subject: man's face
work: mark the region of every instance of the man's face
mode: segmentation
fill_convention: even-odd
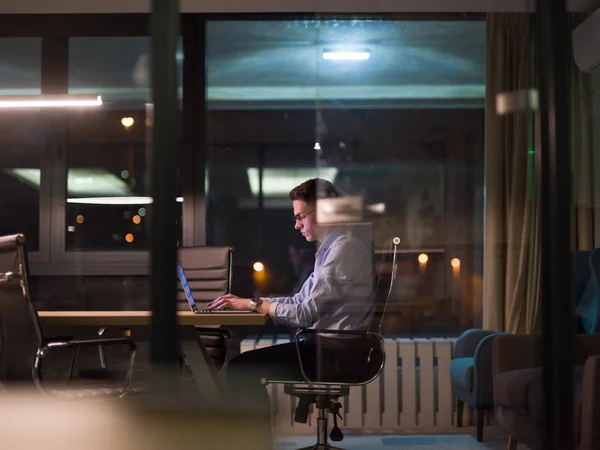
[[[318,236],[317,232],[316,213],[314,207],[307,205],[305,201],[301,200],[293,200],[293,211],[296,218],[295,225],[295,229],[299,230],[308,242],[316,241]]]

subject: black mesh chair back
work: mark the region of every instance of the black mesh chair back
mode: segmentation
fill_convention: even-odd
[[[4,385],[14,383],[33,382],[32,375],[34,367],[34,359],[37,349],[43,344],[43,337],[37,313],[29,294],[29,288],[25,247],[25,240],[23,235],[0,236],[0,382]]]

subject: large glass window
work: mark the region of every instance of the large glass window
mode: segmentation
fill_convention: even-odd
[[[368,222],[373,222],[375,253],[384,253],[390,236],[402,238],[401,271],[392,300],[391,333],[411,335],[452,335],[480,323],[481,305],[483,202],[483,138],[485,83],[485,22],[477,21],[343,20],[214,21],[207,24],[208,173],[207,220],[208,244],[235,245],[238,269],[236,293],[249,296],[259,288],[263,294],[290,294],[296,278],[289,247],[313,251],[294,228],[289,190],[304,180],[317,176],[328,179],[345,195],[362,197]],[[267,282],[258,287],[252,273],[252,262],[259,260],[265,264]]]
[[[84,37],[69,39],[69,94],[99,94],[103,101],[102,107],[84,111],[71,110],[68,119],[67,175],[66,196],[66,250],[147,250],[149,243],[149,218],[152,200],[149,190],[150,182],[150,149],[147,138],[151,123],[151,100],[148,37]],[[181,227],[181,208],[176,219]],[[177,157],[179,148],[173,148],[173,157]],[[179,204],[183,201],[182,197],[177,197]]]
[[[24,110],[0,109],[0,193],[0,235],[24,233],[28,241],[29,250],[39,250],[41,164],[42,154],[46,146],[46,137],[39,111],[30,109]],[[16,95],[39,95],[41,91],[41,40],[37,38],[1,38],[0,43],[0,96]]]

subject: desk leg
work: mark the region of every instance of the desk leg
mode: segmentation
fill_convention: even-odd
[[[210,357],[206,348],[193,327],[190,331],[186,330],[186,336],[181,339],[180,344],[187,363],[190,368],[196,384],[202,396],[210,400],[216,400],[226,394],[226,389],[211,358]],[[194,336],[189,336],[193,330]]]

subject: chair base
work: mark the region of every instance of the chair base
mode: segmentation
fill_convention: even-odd
[[[326,443],[327,444],[316,444],[316,445],[299,449],[297,450],[346,450],[344,449],[332,446],[331,445]]]

